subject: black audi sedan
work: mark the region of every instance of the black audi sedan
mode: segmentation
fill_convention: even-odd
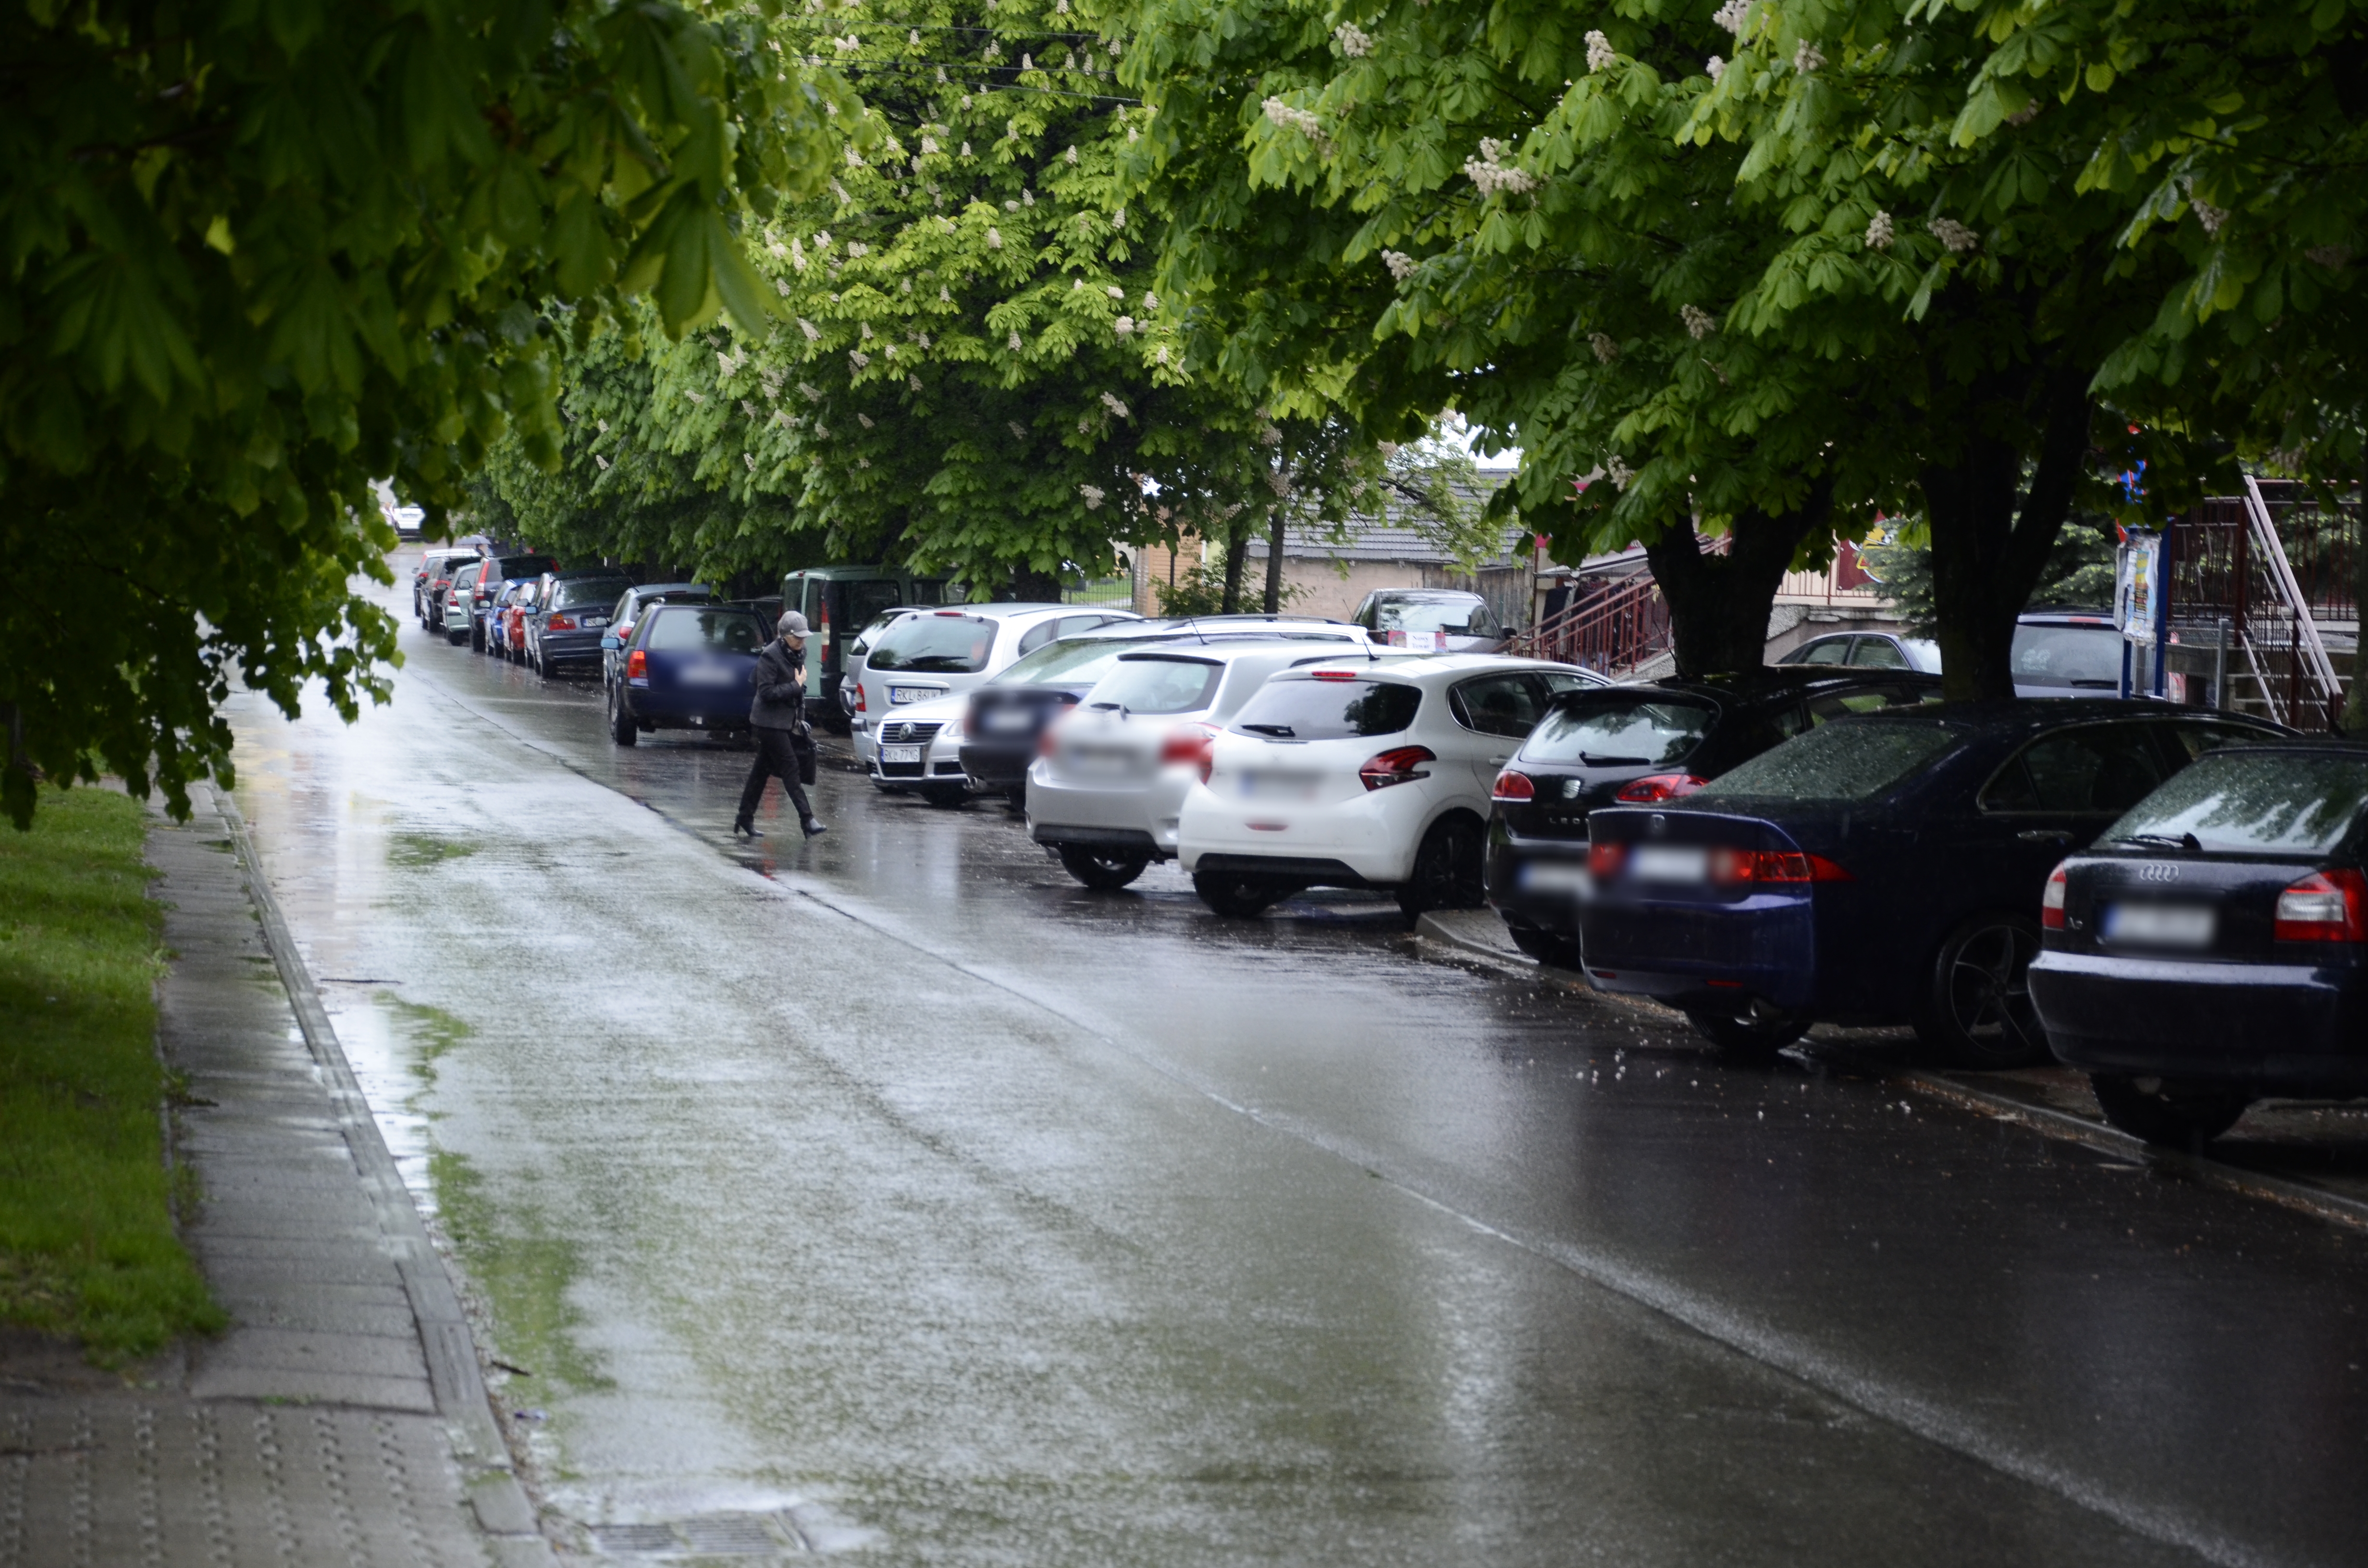
[[[1565,695],[1550,708],[1495,782],[1485,871],[1486,895],[1521,949],[1540,960],[1577,970],[1579,965],[1579,903],[1587,890],[1588,816],[1595,808],[1618,802],[1647,804],[1681,796],[1795,734],[1846,714],[1940,700],[1939,678],[1906,670],[1845,670],[1778,666],[1733,677],[1681,679],[1591,688]]]
[[[1582,915],[1587,975],[1600,989],[1652,995],[1685,1012],[1702,1035],[1736,1056],[1769,1055],[1816,1022],[1913,1027],[1930,1048],[1961,1065],[1998,1069],[2048,1060],[2047,1045],[2030,1001],[2029,969],[2040,948],[2043,897],[2051,871],[2204,752],[2287,733],[2265,720],[2107,699],[1951,704],[1850,716],[1806,732],[1684,796],[1654,805],[1600,808],[1589,816],[1591,893]]]
[[[2113,1125],[2154,1143],[2196,1145],[2228,1131],[2250,1101],[2267,1095],[2347,1098],[2368,1093],[2368,746],[2317,740],[2220,750],[2168,781],[2104,831],[2089,852],[2066,858],[2044,885],[2041,954],[2031,968],[2031,996],[2056,1058],[2089,1074],[2100,1108]]]

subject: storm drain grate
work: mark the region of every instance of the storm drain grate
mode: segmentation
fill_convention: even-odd
[[[612,1524],[593,1527],[590,1531],[596,1551],[603,1556],[664,1560],[715,1557],[773,1558],[803,1551],[806,1546],[793,1526],[776,1515],[741,1513],[712,1515],[659,1523]]]

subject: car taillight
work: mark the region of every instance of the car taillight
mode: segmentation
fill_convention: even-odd
[[[1428,777],[1419,765],[1438,760],[1429,747],[1417,745],[1391,749],[1370,759],[1359,768],[1359,778],[1369,791]]]
[[[1710,851],[1709,876],[1716,883],[1804,883],[1855,881],[1850,874],[1835,863],[1820,856],[1794,851],[1746,850],[1721,846]]]
[[[863,687],[858,681],[856,692],[855,710],[860,713],[869,711]]]
[[[627,658],[626,672],[629,678],[637,678],[644,676],[646,673],[646,654],[644,651],[636,649],[630,652]]]
[[[1591,843],[1588,851],[1588,869],[1591,878],[1599,881],[1608,879],[1616,874],[1625,858],[1627,846],[1620,843]]]
[[[1159,761],[1161,765],[1190,765],[1199,767],[1205,762],[1209,751],[1219,732],[1214,726],[1200,722],[1187,722],[1171,730],[1163,740]],[[1204,767],[1202,774],[1205,782],[1207,775]]]
[[[1528,775],[1510,769],[1499,773],[1492,787],[1492,799],[1498,801],[1521,802],[1533,801],[1535,797],[1534,782]]]
[[[576,630],[576,623],[573,619],[565,615],[554,614],[547,620],[546,631]]]
[[[1655,803],[1688,795],[1702,788],[1707,780],[1687,773],[1669,773],[1644,777],[1631,781],[1617,792],[1616,800],[1629,803]]]
[[[1356,672],[1348,670],[1318,670],[1312,672],[1313,678],[1319,680],[1337,681],[1345,681],[1358,678]]]
[[[2041,926],[2046,929],[2063,929],[2066,924],[2066,871],[2065,863],[2060,862],[2050,874],[2044,886],[2041,909]]]
[[[2273,935],[2278,941],[2327,941],[2357,943],[2368,939],[2368,882],[2358,870],[2341,869],[2307,874],[2289,885],[2280,895],[2275,907]]]

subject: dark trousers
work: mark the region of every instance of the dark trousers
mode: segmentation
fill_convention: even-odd
[[[737,821],[749,824],[761,802],[768,777],[779,777],[801,823],[812,819],[813,813],[802,783],[804,757],[814,751],[812,736],[782,729],[757,726],[751,731],[757,749],[742,792]]]

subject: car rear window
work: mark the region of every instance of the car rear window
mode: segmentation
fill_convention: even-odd
[[[1423,699],[1420,688],[1402,684],[1364,679],[1310,678],[1277,680],[1261,688],[1243,708],[1233,728],[1274,739],[1321,740],[1395,734],[1411,726]]]
[[[542,555],[523,555],[501,558],[495,562],[496,575],[503,578],[525,576],[532,577],[558,571],[556,561]]]
[[[767,639],[757,618],[744,610],[703,609],[676,607],[655,616],[643,646],[653,651],[708,650],[749,654],[757,653]]]
[[[2011,678],[2020,685],[2100,689],[2119,687],[2123,639],[2111,626],[2021,625],[2017,628],[2010,649]]]
[[[1178,656],[1138,653],[1121,657],[1085,699],[1089,705],[1115,704],[1128,712],[1159,714],[1195,711],[1209,706],[1224,667],[1219,663]]]
[[[2325,853],[2346,840],[2368,807],[2368,757],[2282,755],[2267,751],[2206,756],[2178,773],[2124,814],[2101,836],[2105,841],[2134,839],[2141,835],[2179,840],[2191,834],[2205,850]]]
[[[1376,608],[1376,630],[1445,633],[1450,635],[1494,638],[1502,634],[1486,602],[1475,600],[1384,599]]]
[[[868,668],[878,672],[905,671],[918,673],[971,674],[985,669],[994,643],[996,624],[986,619],[957,613],[933,612],[913,616],[890,627],[875,643],[868,658]]]
[[[1020,685],[1062,679],[1073,685],[1081,680],[1089,685],[1102,676],[1128,645],[1123,640],[1071,638],[1047,644],[1020,658],[996,677],[992,684]]]
[[[1844,722],[1814,728],[1723,775],[1695,793],[1694,800],[1717,796],[1790,800],[1848,801],[1870,799],[1954,748],[1962,737],[1959,731],[1939,723]]]
[[[1594,767],[1664,766],[1680,763],[1696,748],[1716,717],[1709,703],[1638,693],[1603,691],[1565,700],[1548,711],[1521,748],[1520,756],[1531,762]]]
[[[629,585],[620,578],[603,581],[586,580],[563,582],[556,585],[557,591],[552,608],[568,609],[613,604]]]

